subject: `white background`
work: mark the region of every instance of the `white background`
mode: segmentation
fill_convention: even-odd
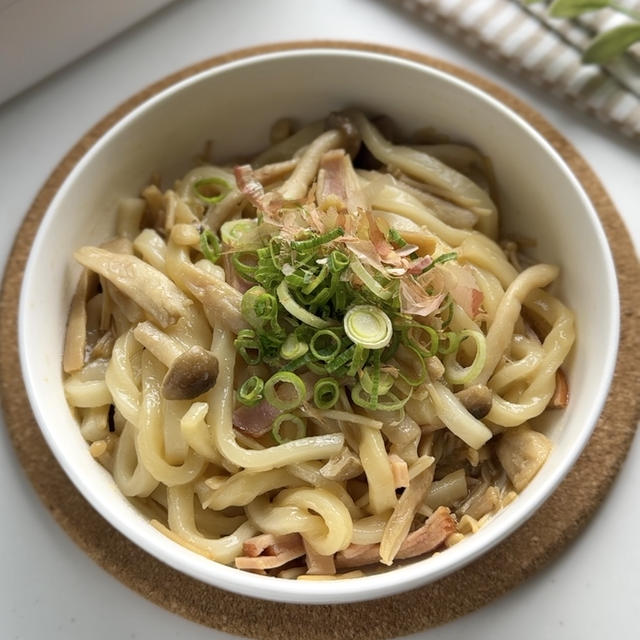
[[[0,106],[0,254],[4,265],[17,229],[35,193],[62,156],[85,131],[128,96],[169,73],[207,57],[246,46],[278,41],[324,38],[366,41],[407,48],[451,61],[495,80],[531,104],[568,137],[599,175],[633,234],[636,250],[640,245],[640,145],[629,141],[446,36],[420,24],[382,0],[219,0],[211,2],[193,0],[174,4],[4,105]],[[37,498],[15,456],[5,429],[0,427],[0,639],[106,639],[110,638],[219,640],[232,637],[194,624],[167,612],[127,589],[96,565],[64,534]],[[505,639],[637,637],[637,608],[640,603],[640,561],[638,491],[640,484],[640,443],[638,437],[610,494],[585,530],[556,561],[515,590],[482,609],[443,627],[412,636],[416,639],[440,640],[467,637]],[[22,65],[19,57],[0,64]],[[24,41],[24,57],[33,43]]]

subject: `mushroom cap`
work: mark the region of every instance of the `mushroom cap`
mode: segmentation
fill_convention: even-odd
[[[488,414],[492,407],[493,395],[492,391],[484,385],[478,384],[464,389],[455,394],[472,416],[478,419],[482,419]]]
[[[164,378],[162,385],[162,395],[169,400],[182,400],[195,398],[213,387],[217,378],[219,367],[217,358],[210,352],[199,346],[195,345],[176,358],[171,365]]]

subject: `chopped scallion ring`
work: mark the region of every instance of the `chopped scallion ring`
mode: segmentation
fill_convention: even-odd
[[[337,402],[339,398],[339,384],[334,378],[328,377],[320,378],[315,384],[313,393],[314,403],[319,409],[331,409]]]
[[[200,235],[200,249],[205,258],[214,263],[216,263],[220,257],[221,251],[220,243],[216,235],[208,229],[204,229]]]
[[[245,247],[252,244],[257,227],[257,223],[255,219],[239,219],[237,220],[229,220],[222,224],[220,228],[220,236],[224,244],[230,247],[235,248]],[[249,242],[246,241],[248,237]]]
[[[198,180],[193,183],[193,189],[198,198],[209,204],[215,204],[223,200],[231,188],[230,184],[225,180],[219,177],[211,176],[212,177],[203,178]]]
[[[293,361],[303,357],[309,351],[309,345],[301,340],[294,334],[289,334],[280,348],[280,354],[282,358],[289,361]]]
[[[476,353],[473,362],[467,367],[462,367],[457,361],[454,352],[445,357],[445,378],[450,384],[459,385],[465,385],[474,381],[483,369],[486,359],[486,337],[479,331],[465,329],[460,332],[460,341],[467,337],[471,337],[475,341],[476,347]]]
[[[364,286],[368,289],[375,295],[383,300],[388,300],[393,296],[393,292],[391,289],[383,287],[366,269],[359,260],[353,260],[350,264],[350,268],[355,275],[360,279]]]
[[[311,313],[298,304],[292,297],[290,293],[286,282],[283,280],[278,286],[276,290],[278,299],[284,308],[292,315],[303,323],[318,329],[322,329],[330,326],[329,322]]]
[[[329,242],[343,235],[344,231],[340,228],[336,228],[321,235],[316,235],[313,237],[307,239],[291,242],[291,249],[295,251],[307,251]]]
[[[284,413],[277,417],[272,424],[272,438],[279,444],[283,444],[292,440],[293,439],[297,440],[306,436],[306,426],[301,418],[290,413]],[[296,429],[294,438],[283,438],[280,432],[284,423],[291,423]]]
[[[297,407],[304,401],[306,393],[306,388],[304,383],[300,377],[289,371],[279,371],[270,377],[265,384],[263,393],[265,398],[270,404],[278,409],[285,410],[289,410]],[[278,391],[276,387],[280,385],[286,387],[285,398]]]
[[[356,305],[348,310],[343,321],[345,331],[350,340],[355,344],[368,349],[382,349],[390,343],[393,335],[393,327],[389,316],[383,311],[372,305]]]
[[[262,356],[262,352],[260,344],[253,330],[243,329],[238,334],[234,342],[234,346],[239,353],[248,365],[255,365],[261,362]]]
[[[341,346],[341,341],[338,335],[333,330],[325,329],[316,332],[312,337],[308,347],[314,357],[325,362],[330,362],[339,354]]]
[[[259,377],[254,375],[247,379],[241,386],[237,393],[237,397],[239,402],[247,406],[254,406],[260,402],[263,397],[264,381]]]

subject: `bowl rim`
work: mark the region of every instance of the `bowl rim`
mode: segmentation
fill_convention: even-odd
[[[18,316],[19,355],[26,391],[38,425],[54,455],[75,486],[89,503],[113,526],[138,546],[175,569],[209,584],[244,595],[291,603],[317,604],[362,601],[406,591],[436,580],[459,569],[490,550],[534,514],[567,474],[590,438],[607,396],[615,367],[620,328],[618,287],[614,264],[605,234],[597,214],[579,181],[558,153],[540,133],[521,116],[484,91],[467,81],[425,63],[402,57],[401,52],[393,53],[339,46],[309,45],[300,48],[251,53],[245,57],[208,67],[169,85],[139,104],[108,128],[82,156],[67,175],[47,207],[30,251],[21,286]],[[113,509],[80,475],[77,469],[67,460],[65,450],[49,428],[37,391],[38,383],[31,367],[25,325],[28,312],[25,301],[35,269],[36,260],[57,207],[72,184],[112,136],[171,95],[221,73],[273,59],[319,55],[342,56],[389,62],[410,67],[421,73],[434,76],[476,96],[520,127],[544,149],[578,195],[604,250],[607,265],[606,278],[612,302],[609,312],[610,332],[607,336],[610,356],[602,368],[600,389],[592,405],[588,428],[583,429],[568,455],[561,459],[534,496],[525,501],[516,501],[494,518],[489,536],[482,530],[441,554],[401,566],[386,572],[348,580],[304,583],[253,574],[211,561],[203,562],[201,556],[168,539],[153,529],[142,531],[120,514],[121,508]]]

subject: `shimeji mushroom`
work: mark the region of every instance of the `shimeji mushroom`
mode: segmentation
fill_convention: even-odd
[[[218,373],[218,360],[211,352],[198,345],[194,345],[187,349],[170,336],[161,331],[150,322],[143,322],[138,324],[134,330],[134,337],[169,368],[163,380],[161,388],[162,395],[169,400],[179,400],[194,399],[212,388],[216,381]]]

